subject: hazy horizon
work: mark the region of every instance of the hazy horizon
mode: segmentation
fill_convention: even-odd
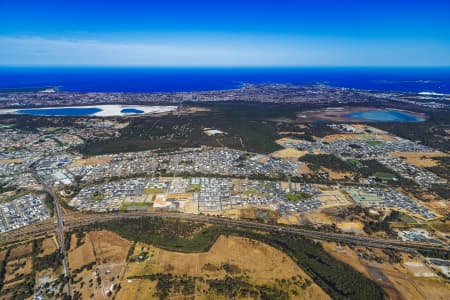
[[[173,1],[166,3],[150,3],[139,1],[118,2],[100,1],[79,1],[70,4],[47,0],[38,2],[26,1],[0,3],[0,66],[60,66],[169,67],[369,67],[377,66],[408,67],[429,67],[450,66],[450,4],[443,1],[381,1],[366,3],[345,0],[338,3],[328,0],[310,1],[280,1],[276,4],[269,1],[229,1],[222,3]]]

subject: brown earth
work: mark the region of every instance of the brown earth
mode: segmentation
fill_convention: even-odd
[[[167,251],[141,243],[136,245],[133,257],[137,257],[141,252],[148,252],[151,258],[142,262],[130,263],[127,269],[125,278],[132,276],[139,276],[161,272],[180,275],[199,276],[206,278],[223,278],[228,273],[221,267],[226,264],[233,267],[233,275],[247,275],[251,284],[274,284],[276,279],[289,279],[295,276],[299,276],[301,280],[310,279],[308,275],[284,253],[266,244],[245,238],[220,236],[216,242],[208,252],[202,253],[182,253]],[[132,280],[132,282],[122,281],[123,291],[118,299],[129,299],[137,289],[146,289],[150,290],[154,288],[147,282],[142,288],[138,283],[143,281]],[[314,283],[305,290],[297,289],[303,299],[330,299],[321,288]]]
[[[30,257],[26,257],[18,259],[9,261],[6,265],[5,270],[6,270],[4,278],[4,282],[12,281],[16,278],[21,274],[26,275],[31,273],[32,271],[32,258]]]
[[[16,158],[14,159],[0,159],[0,164],[7,164],[14,163],[16,164],[24,162],[24,159],[20,158]]]
[[[320,168],[327,172],[330,179],[337,180],[345,179],[347,177],[351,178],[354,175],[350,172],[340,172],[334,171],[330,169],[323,167]]]
[[[88,235],[83,237],[81,246],[74,248],[71,247],[68,254],[69,264],[70,269],[73,270],[79,269],[95,261],[94,251],[93,244],[91,240]],[[70,246],[77,246],[75,244]]]
[[[4,260],[6,256],[7,250],[3,250],[1,251],[0,252],[0,261],[3,261]]]
[[[9,259],[12,259],[18,257],[24,256],[32,253],[32,244],[30,243],[22,245],[12,248],[10,252]]]
[[[69,253],[69,264],[72,270],[83,267],[95,261],[95,265],[90,269],[86,269],[75,275],[73,288],[82,292],[82,299],[109,299],[108,292],[112,291],[114,286],[120,283],[124,271],[126,266],[126,260],[131,242],[110,231],[101,230],[88,232],[83,238],[81,246],[74,248],[77,244],[73,244]],[[102,283],[99,285],[98,280]]]
[[[277,158],[290,159],[295,161],[299,158],[307,154],[309,152],[305,151],[300,151],[296,149],[290,148],[284,148],[286,149],[279,150],[272,153],[271,152],[271,156]]]
[[[434,152],[393,152],[389,153],[390,156],[395,157],[399,157],[404,158],[405,161],[418,167],[431,167],[438,166],[439,162],[432,158],[439,157],[444,157],[448,156],[448,154],[441,152],[438,151]]]
[[[53,253],[58,249],[54,238],[48,238],[44,240],[43,240],[41,248],[42,252],[38,254],[38,257],[42,257]]]
[[[99,164],[103,164],[111,161],[112,159],[112,157],[106,156],[92,156],[92,157],[81,159],[79,159],[73,162],[68,166],[71,167],[76,167],[92,165]]]

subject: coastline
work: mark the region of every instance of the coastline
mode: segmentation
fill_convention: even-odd
[[[11,89],[28,91],[52,87],[61,92],[122,92],[126,93],[179,92],[201,92],[239,89],[246,84],[277,84],[290,83],[303,85],[314,84],[324,84],[337,88],[344,88],[373,91],[450,94],[450,68],[406,68],[318,67],[306,67],[228,68],[113,68],[86,67],[82,68],[53,68],[49,67],[29,68],[0,68],[0,91]]]

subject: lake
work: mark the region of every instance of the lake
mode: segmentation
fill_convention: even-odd
[[[94,116],[98,117],[119,116],[139,114],[153,114],[166,113],[177,110],[176,106],[141,105],[95,105],[91,106],[81,106],[59,107],[34,108],[14,109],[0,109],[0,114],[21,114],[30,115],[53,116],[65,116],[69,117],[78,116]]]
[[[345,117],[358,120],[372,122],[419,122],[424,121],[424,119],[416,116],[409,113],[404,112],[395,110],[369,110],[367,111],[353,112],[349,114],[345,115]]]
[[[66,107],[64,108],[49,108],[27,109],[21,109],[17,110],[17,114],[39,115],[56,116],[82,116],[93,115],[97,113],[102,111],[102,109],[94,107],[79,107],[81,108],[73,107]]]

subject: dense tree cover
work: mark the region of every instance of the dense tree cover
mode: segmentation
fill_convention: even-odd
[[[219,235],[223,234],[230,235],[236,235],[253,239],[269,244],[289,254],[299,266],[309,274],[316,283],[320,286],[334,299],[382,299],[384,295],[381,288],[348,265],[339,261],[327,253],[320,244],[307,239],[303,239],[292,235],[276,234],[259,234],[248,230],[231,227],[214,226],[206,227],[202,224],[184,221],[155,218],[139,218],[141,219],[111,221],[106,223],[95,224],[85,229],[105,229],[113,231],[128,239],[152,244],[158,247],[174,251],[195,252],[207,251],[213,244]]]
[[[270,244],[288,253],[301,268],[310,275],[312,279],[334,299],[384,299],[384,294],[381,288],[348,265],[337,260],[325,251],[320,244],[310,240],[300,238],[290,235],[270,235],[266,236],[250,233],[247,236]]]
[[[34,271],[41,271],[50,268],[52,268],[54,271],[62,265],[62,255],[59,251],[55,251],[54,253],[41,257],[35,257],[33,267]]]
[[[4,298],[7,298],[12,297],[12,299],[16,300],[20,300],[29,299],[34,293],[34,287],[35,283],[34,274],[31,274],[21,277],[22,282],[9,288],[3,289],[0,292],[0,299],[4,299],[3,296],[9,296]]]
[[[52,117],[33,115],[0,115],[0,123],[4,124],[13,125],[14,128],[29,132],[38,132],[39,128],[64,127],[69,127],[78,128],[83,127],[76,121],[80,121],[80,117]]]
[[[203,145],[222,147],[226,147],[260,153],[269,153],[281,149],[281,146],[274,142],[278,138],[277,131],[277,124],[268,119],[279,117],[295,117],[295,113],[290,106],[272,105],[262,105],[247,103],[238,104],[234,103],[220,104],[216,103],[211,105],[203,104],[212,111],[205,113],[199,113],[184,115],[169,115],[161,117],[156,117],[129,119],[130,125],[120,130],[120,136],[111,139],[90,141],[79,149],[87,155],[136,151],[163,148],[192,147]],[[208,136],[203,132],[204,128],[217,128],[227,133],[221,136]]]
[[[391,184],[396,184],[404,186],[412,186],[416,184],[412,180],[404,178],[394,171],[385,166],[376,160],[363,160],[356,163],[352,161],[345,161],[332,154],[307,154],[299,158],[299,160],[307,163],[309,168],[316,171],[321,167],[333,170],[337,172],[352,172],[357,177],[367,178],[372,177],[379,181],[384,180],[389,180]],[[317,178],[314,178],[308,181],[315,182],[317,182]],[[390,177],[396,178],[396,181],[391,181]],[[304,176],[303,179],[308,180],[308,177]],[[295,177],[292,181],[297,181]]]
[[[153,281],[157,281],[156,288],[156,292],[152,296],[156,297],[160,299],[168,299],[171,293],[181,294],[186,297],[187,296],[193,296],[195,292],[195,280],[204,280],[200,277],[184,276],[174,275],[170,273],[156,273],[154,274],[148,274],[148,275],[129,277],[132,279],[136,278],[139,279],[147,279]]]
[[[374,232],[380,231],[384,231],[388,233],[388,234],[392,234],[393,232],[390,226],[390,223],[393,222],[399,221],[400,217],[401,217],[401,213],[397,211],[392,211],[388,216],[383,219],[379,221],[370,221],[365,223],[363,228],[366,233],[370,234]]]
[[[363,175],[361,176],[366,177],[373,176],[376,172],[383,173],[393,173],[393,171],[376,160],[365,160],[359,162],[359,172]]]
[[[156,288],[156,292],[152,295],[161,299],[167,299],[174,294],[182,295],[188,297],[195,294],[196,280],[208,285],[208,293],[230,299],[246,298],[274,300],[285,300],[289,299],[289,292],[273,286],[250,284],[245,276],[234,276],[226,275],[224,279],[205,279],[201,277],[185,276],[174,275],[170,273],[158,273],[147,275],[130,277],[130,279],[147,279],[153,281],[157,281]]]
[[[338,131],[325,124],[312,124],[308,123],[306,127],[305,125],[304,131],[306,137],[310,137],[310,140],[312,141],[316,140],[312,137],[319,137],[321,138],[326,136],[329,135],[338,133]]]
[[[432,184],[431,190],[437,194],[444,199],[450,199],[450,189],[448,185],[444,185],[434,184],[433,186]]]
[[[47,193],[46,193],[44,198],[44,202],[45,204],[49,209],[52,216],[53,216],[54,212],[54,202],[50,195]]]
[[[352,172],[357,170],[355,166],[345,161],[344,161],[332,154],[316,154],[318,155],[311,154],[307,154],[299,158],[299,160],[313,165],[320,166],[333,170],[340,172]]]
[[[7,249],[5,255],[4,259],[0,261],[0,290],[2,290],[4,281],[4,279],[6,271],[6,265],[8,257],[9,257],[10,249]]]
[[[305,140],[311,142],[315,141],[315,137],[324,137],[328,135],[338,133],[338,131],[329,126],[325,124],[315,123],[308,123],[302,124],[301,129],[297,123],[291,123],[285,122],[287,123],[277,123],[277,128],[279,132],[285,132],[282,137],[287,137]]]
[[[445,251],[440,251],[439,249],[435,249],[433,250],[420,250],[419,252],[423,255],[429,257],[438,258],[448,260],[450,260],[450,255],[449,253]]]
[[[446,179],[450,180],[450,157],[435,157],[434,160],[438,161],[438,165],[436,166],[426,168],[431,171],[441,177]]]
[[[212,245],[219,235],[219,230],[215,229],[207,229],[205,224],[197,223],[188,223],[184,221],[176,220],[169,220],[161,218],[141,218],[131,221],[126,219],[105,223],[94,226],[113,231],[130,240],[138,241],[157,245],[162,248],[173,251],[188,252],[200,252],[207,251]]]
[[[6,192],[13,191],[16,189],[13,187],[0,184],[0,194]]]
[[[361,166],[358,167],[358,171],[363,177],[368,178],[366,177],[376,176],[377,173],[382,174],[391,174],[396,178],[398,183],[403,186],[412,186],[416,184],[411,180],[403,177],[391,169],[382,164],[376,160],[371,159],[373,160],[364,160],[360,162]]]
[[[223,279],[213,279],[207,280],[210,290],[215,292],[216,294],[225,296],[230,299],[234,299],[241,298],[250,297],[254,299],[281,300],[285,300],[289,299],[289,293],[286,291],[272,286],[264,285],[253,285],[249,283],[241,277],[233,277],[228,275]]]

